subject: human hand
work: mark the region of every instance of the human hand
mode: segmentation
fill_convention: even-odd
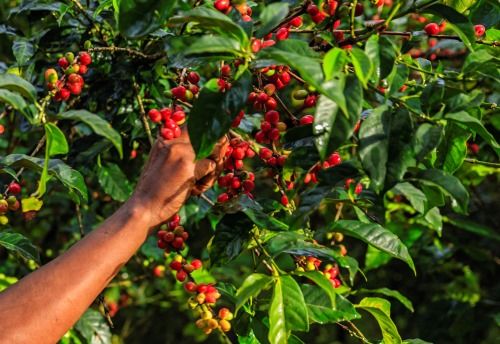
[[[150,227],[156,226],[173,216],[182,206],[190,195],[198,195],[204,192],[212,186],[222,169],[223,161],[228,144],[228,140],[225,136],[216,146],[211,156],[195,162],[195,153],[190,142],[188,132],[185,128],[180,137],[169,141],[159,137],[151,150],[149,158],[145,166],[134,193],[130,200],[134,205],[139,207],[141,211],[146,212],[149,219]]]

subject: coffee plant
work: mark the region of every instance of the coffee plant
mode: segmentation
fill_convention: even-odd
[[[303,1],[189,0],[11,0],[0,3],[0,276],[0,291],[67,249],[116,210],[131,195],[155,138],[174,139],[187,129],[198,159],[208,157],[222,136],[229,138],[224,167],[215,187],[199,197],[191,197],[178,214],[161,225],[61,342],[66,343],[169,343],[173,342],[282,343],[493,343],[499,334],[498,265],[498,194],[499,66],[500,6],[493,0],[307,0]]]

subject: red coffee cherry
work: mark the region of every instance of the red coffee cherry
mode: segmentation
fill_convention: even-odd
[[[189,72],[187,78],[188,81],[193,84],[197,84],[200,80],[200,78],[199,74],[193,71],[191,72]]]
[[[281,199],[281,203],[283,206],[287,206],[289,203],[288,197],[286,195],[282,195]]]
[[[478,24],[474,26],[475,33],[476,37],[482,37],[484,34],[486,30],[485,26],[480,24]]]
[[[69,62],[68,61],[65,57],[61,57],[58,61],[58,65],[63,69],[65,69],[69,66]]]
[[[79,55],[79,61],[81,65],[86,66],[91,64],[92,63],[92,59],[89,53],[85,52],[80,52]]]
[[[227,193],[223,193],[219,195],[217,199],[218,202],[221,203],[227,202],[229,199],[229,195]]]
[[[161,122],[162,118],[162,115],[160,111],[156,109],[152,109],[148,111],[148,115],[151,121],[155,123],[157,123]]]
[[[187,292],[192,293],[196,292],[196,289],[197,287],[195,283],[191,281],[189,281],[184,284],[184,288]]]
[[[362,192],[363,188],[362,184],[361,183],[357,183],[357,184],[354,191],[356,195],[358,195]]]
[[[300,125],[309,125],[313,123],[314,121],[314,117],[311,115],[306,115],[302,117],[301,117],[299,121]]]
[[[289,22],[291,26],[297,27],[297,28],[301,26],[302,26],[303,21],[301,16],[293,18],[290,22]]]
[[[11,182],[8,187],[7,191],[9,194],[16,195],[20,193],[21,191],[21,185],[16,182]]]
[[[218,10],[222,12],[224,12],[228,10],[230,5],[230,1],[228,0],[216,0],[214,3],[214,7]]]
[[[264,160],[270,159],[273,155],[273,151],[267,148],[264,147],[260,149],[259,154],[260,158]]]
[[[428,23],[424,28],[425,32],[429,35],[436,35],[440,32],[440,28],[438,24],[436,23]]]

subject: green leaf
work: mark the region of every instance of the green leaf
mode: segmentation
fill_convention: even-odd
[[[31,124],[35,124],[35,120],[31,114],[23,97],[16,93],[10,91],[6,89],[0,89],[0,101],[9,104],[12,108],[21,112]]]
[[[353,220],[339,220],[333,224],[333,229],[345,233],[345,234],[359,239],[390,255],[407,263],[412,270],[416,273],[415,266],[406,246],[402,242],[395,234],[380,225],[373,223],[369,224]]]
[[[111,333],[109,327],[106,322],[102,315],[97,311],[92,309],[88,309],[82,316],[79,320],[75,325],[75,329],[86,339],[87,343],[92,344],[111,344]]]
[[[113,198],[114,200],[122,202],[126,201],[132,193],[132,187],[126,176],[117,164],[109,163],[98,168],[98,179],[99,183],[103,188],[104,192]]]
[[[143,0],[139,1],[131,0],[119,0],[118,23],[118,28],[122,35],[129,38],[137,38],[148,34],[159,28],[169,16],[176,6],[177,1],[173,0]]]
[[[25,198],[21,200],[21,207],[23,212],[35,211],[39,211],[43,205],[43,201],[35,197],[28,197],[30,198]]]
[[[364,310],[368,312],[375,318],[379,325],[381,329],[383,338],[383,343],[388,344],[397,344],[402,343],[402,340],[395,325],[390,316],[390,303],[386,300],[379,298],[364,298],[356,307]]]
[[[286,275],[276,277],[272,299],[269,310],[269,334],[268,339],[273,344],[283,344],[288,342],[288,338],[292,331],[308,331],[309,327],[309,322],[307,310],[303,294],[297,282],[291,277]]]
[[[462,73],[471,73],[478,70],[488,63],[498,64],[499,59],[496,57],[490,54],[485,50],[479,50],[470,53],[466,58],[463,64],[462,69]]]
[[[235,310],[236,312],[247,302],[252,298],[256,297],[263,289],[265,289],[274,281],[272,277],[259,273],[253,273],[246,278],[239,289],[236,294],[236,301]]]
[[[447,25],[455,31],[460,38],[464,44],[469,50],[474,51],[472,44],[475,40],[475,35],[473,27],[468,18],[454,9],[442,4],[437,3],[430,6],[426,7],[421,11],[424,13],[431,13],[439,17],[447,20]]]
[[[301,285],[310,320],[320,324],[335,323],[343,321],[348,321],[360,318],[360,316],[352,303],[342,296],[338,294],[335,295],[336,299],[333,307],[329,299],[325,297],[325,292],[317,286],[304,284]]]
[[[283,20],[288,14],[289,8],[289,4],[285,2],[279,2],[275,3],[271,3],[264,8],[260,14],[260,28],[256,31],[255,36],[259,38],[263,37],[267,34]]]
[[[335,306],[336,302],[336,293],[329,279],[328,279],[321,273],[317,271],[307,271],[303,272],[299,271],[292,272],[296,275],[304,277],[312,281],[324,291],[330,300],[332,306]]]
[[[418,339],[408,339],[403,341],[403,344],[433,344],[433,343],[422,340],[417,338]]]
[[[467,191],[460,181],[455,177],[451,175],[444,171],[436,169],[429,169],[420,172],[417,177],[423,183],[431,185],[440,189],[444,193],[451,197],[455,201],[458,203],[458,206],[461,213],[466,214],[468,210],[469,195]]]
[[[242,49],[240,42],[234,39],[226,37],[220,36],[210,36],[206,35],[194,41],[192,45],[185,51],[185,56],[194,55],[204,55],[218,53],[225,53],[234,55],[236,57],[240,56]]]
[[[383,188],[386,172],[386,166],[388,159],[388,143],[390,114],[388,110],[388,106],[384,105],[375,109],[362,124],[359,133],[360,144],[359,155],[364,168],[368,171],[374,188],[378,192]]]
[[[122,140],[121,136],[116,130],[112,128],[111,124],[106,121],[97,115],[92,113],[85,110],[69,110],[71,111],[64,112],[57,115],[57,118],[64,120],[71,120],[80,121],[84,123],[90,127],[96,134],[102,136],[110,141],[115,147],[119,153],[121,159],[123,157]]]
[[[220,34],[224,36],[231,37],[239,41],[244,47],[249,41],[247,35],[241,26],[232,21],[229,16],[225,15],[214,9],[206,7],[197,7],[181,15],[170,18],[170,23],[177,24],[189,23],[192,24],[197,24],[203,28]]]
[[[288,65],[299,73],[302,78],[309,84],[319,90],[323,81],[323,74],[319,59],[313,50],[308,46],[307,42],[293,39],[290,39],[282,41],[271,47],[261,50],[257,55],[257,60],[270,60],[269,64],[273,64],[274,61],[280,64],[284,64]]]
[[[15,253],[27,260],[33,260],[38,263],[40,263],[40,258],[38,249],[25,237],[22,234],[4,231],[0,232],[0,246],[2,246],[6,249]]]
[[[350,54],[352,63],[354,67],[355,73],[358,78],[362,84],[364,88],[367,88],[368,82],[370,78],[373,71],[373,65],[370,59],[363,50],[355,47],[351,50]]]
[[[414,312],[414,309],[411,301],[399,292],[395,290],[393,290],[386,288],[379,288],[377,289],[361,289],[357,292],[362,293],[372,293],[381,294],[387,296],[392,297],[396,299],[403,304],[406,308],[412,312]]]
[[[316,110],[314,118],[313,131],[315,135],[314,140],[319,153],[322,160],[324,160],[326,156],[330,151],[328,148],[329,143],[334,127],[334,123],[339,109],[338,105],[329,98],[323,95],[321,95],[316,106]]]
[[[423,192],[408,182],[403,182],[398,184],[391,190],[397,194],[402,194],[419,213],[425,213],[426,206],[427,202],[427,198]]]
[[[452,174],[462,166],[467,154],[467,141],[471,135],[468,130],[461,128],[458,124],[452,123],[448,123],[445,130],[445,135],[437,151],[437,158],[434,166],[442,168],[445,171]]]
[[[324,55],[323,60],[323,69],[325,76],[325,80],[331,80],[335,74],[336,75],[342,73],[345,65],[347,61],[347,55],[344,49],[336,47],[330,50]]]
[[[224,93],[218,91],[214,91],[207,87],[204,87],[195,101],[188,120],[188,129],[192,145],[199,160],[210,155],[217,141],[229,130],[232,120],[246,103],[251,84],[251,75],[246,71],[233,85],[230,90]]]
[[[489,133],[481,122],[481,121],[474,117],[473,117],[463,110],[459,112],[446,114],[445,118],[456,122],[464,125],[468,128],[482,137],[495,151],[500,156],[500,147],[493,135]]]
[[[62,184],[72,192],[77,194],[85,203],[88,199],[87,189],[82,175],[77,171],[71,168],[62,161],[58,159],[50,159],[48,165],[48,175],[56,177]],[[40,158],[32,157],[22,154],[12,154],[0,159],[0,164],[6,165],[15,168],[23,167],[40,173],[42,172],[45,160]]]
[[[23,66],[33,57],[34,53],[34,48],[33,44],[30,40],[21,37],[17,37],[14,41],[12,46],[12,50],[17,62],[18,66]]]
[[[418,127],[413,141],[414,141],[413,145],[415,154],[418,161],[422,160],[433,150],[439,145],[442,139],[443,135],[443,128],[438,125],[433,125],[428,123],[424,123]]]
[[[68,144],[65,137],[63,132],[53,123],[47,123],[43,126],[45,127],[45,131],[47,142],[48,152],[49,156],[61,154],[67,154],[69,150]]]
[[[0,89],[7,89],[19,93],[26,98],[32,101],[32,102],[36,102],[36,98],[37,94],[35,87],[30,83],[24,79],[18,76],[11,74],[0,74]]]
[[[475,0],[443,0],[442,2],[446,5],[452,8],[461,13],[465,12],[468,9],[474,5],[477,1]]]
[[[443,221],[451,224],[456,227],[475,234],[480,236],[498,241],[500,241],[500,234],[496,233],[493,229],[481,224],[476,223],[465,218],[455,218],[443,217]]]
[[[379,250],[372,246],[368,246],[365,257],[365,267],[364,265],[365,270],[373,270],[378,268],[386,264],[392,260],[392,257],[388,254],[384,253],[383,251]]]
[[[320,257],[336,261],[340,266],[349,270],[351,282],[354,278],[354,277],[358,270],[358,263],[354,258],[347,256],[343,256],[338,252],[334,250],[311,242],[305,241],[304,236],[298,233],[290,232],[280,232],[267,242],[268,251],[271,255],[276,256],[282,253],[287,253],[296,255],[300,255]]]
[[[241,206],[241,211],[252,220],[252,222],[260,228],[262,228],[273,231],[284,231],[288,230],[288,225],[273,217],[264,212],[262,206],[258,203],[244,194],[240,199],[239,205]]]

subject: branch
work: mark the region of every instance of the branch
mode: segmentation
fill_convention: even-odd
[[[119,47],[114,46],[111,46],[107,47],[93,47],[87,50],[90,52],[107,52],[112,54],[117,53],[125,53],[133,57],[140,58],[148,60],[155,60],[166,56],[167,55],[163,52],[148,55],[140,51],[129,48]]]
[[[472,164],[477,164],[492,167],[500,168],[500,163],[496,163],[490,162],[482,161],[475,159],[469,158],[465,158],[465,160],[464,161],[469,163]]]
[[[278,24],[271,29],[270,32],[272,33],[278,30],[280,27],[294,19],[294,18],[306,13],[307,8],[311,1],[304,1],[304,2],[301,6],[294,9],[289,13],[289,15]]]
[[[154,144],[154,139],[152,135],[148,120],[146,114],[143,103],[142,98],[140,95],[140,89],[139,85],[135,82],[135,78],[133,82],[133,86],[135,93],[136,99],[138,103],[141,120],[151,146],[155,145]]]

